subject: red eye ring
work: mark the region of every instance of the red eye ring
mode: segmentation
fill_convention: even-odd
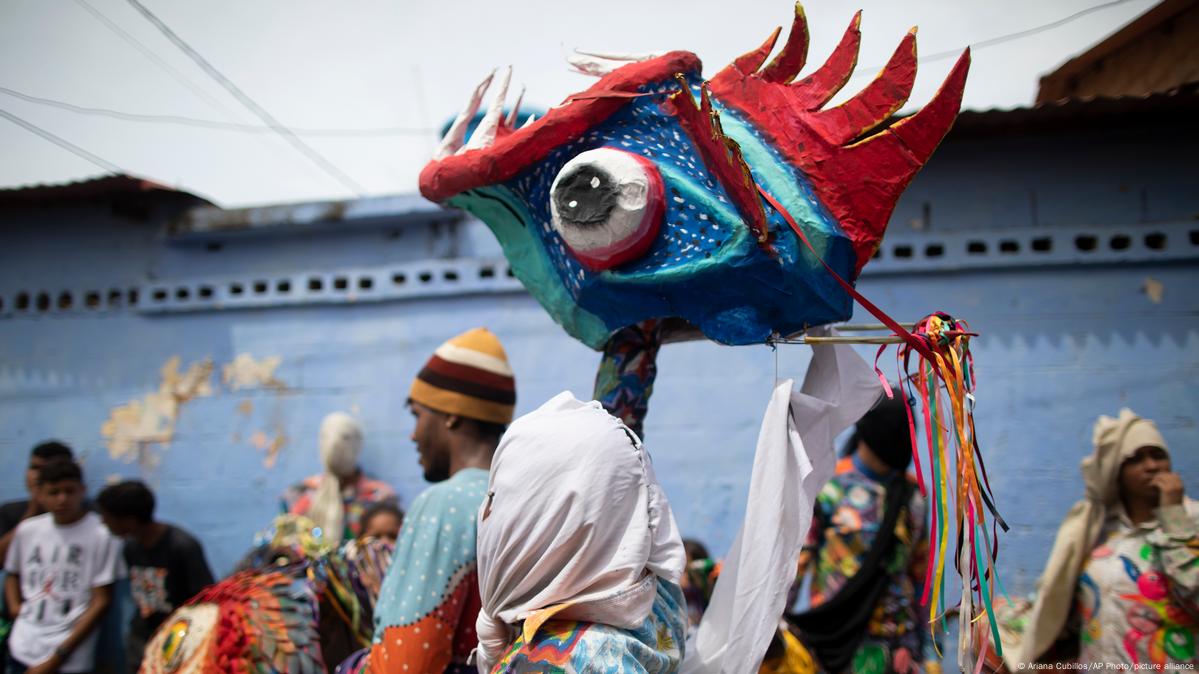
[[[582,153],[564,165],[551,187],[550,205],[554,227],[573,256],[588,270],[596,272],[614,268],[639,258],[650,248],[657,236],[665,210],[664,184],[656,166],[645,157],[617,149],[604,147]],[[579,213],[569,213],[576,206]]]

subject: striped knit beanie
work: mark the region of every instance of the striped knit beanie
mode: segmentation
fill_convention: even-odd
[[[496,336],[485,328],[475,328],[450,339],[438,348],[413,381],[409,395],[410,399],[437,411],[485,422],[506,425],[512,421],[515,403],[515,389],[514,376],[502,346]]]

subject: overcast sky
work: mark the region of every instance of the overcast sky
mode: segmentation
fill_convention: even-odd
[[[435,142],[434,130],[463,106],[469,92],[492,67],[512,64],[516,86],[527,85],[526,102],[543,109],[590,85],[592,80],[569,70],[564,57],[573,48],[633,52],[688,49],[703,59],[707,76],[760,43],[776,25],[789,25],[793,6],[786,0],[688,1],[609,0],[605,2],[432,0],[138,0],[152,13],[328,163],[326,168],[274,133],[174,45],[128,0],[0,0],[0,88],[82,107],[145,115],[175,116],[260,127],[246,131],[82,114],[0,92],[0,110],[50,132],[124,171],[189,190],[225,206],[354,197],[333,174],[340,171],[368,195],[411,192]],[[822,63],[858,8],[863,9],[861,67],[846,90],[861,88],[888,57],[908,28],[919,25],[919,54],[931,55],[1055,22],[1092,7],[1110,4],[1057,27],[976,50],[963,106],[972,109],[1021,107],[1032,102],[1038,79],[1156,4],[1153,0],[810,0],[805,6],[813,39],[806,72]],[[74,180],[102,173],[103,169],[0,116],[0,187]],[[954,60],[948,57],[922,61],[910,107],[927,102]]]

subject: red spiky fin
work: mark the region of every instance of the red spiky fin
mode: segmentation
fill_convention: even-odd
[[[791,97],[797,101],[802,109],[809,110],[817,109],[829,101],[847,82],[857,65],[861,37],[860,28],[862,11],[858,10],[854,16],[840,41],[824,64],[810,75],[795,83],[790,90]]]
[[[760,76],[767,81],[788,84],[802,69],[806,62],[809,40],[808,27],[802,6],[796,2],[795,9],[795,15],[789,35],[784,47],[770,64],[760,71]]]
[[[671,95],[664,104],[669,112],[677,118],[682,128],[696,146],[704,164],[726,191],[760,245],[768,244],[768,235],[766,214],[748,166],[744,160],[740,147],[736,142],[724,134],[718,113],[712,106],[706,85],[701,87],[699,105],[695,103],[688,80],[681,74],[675,76],[681,88]]]
[[[847,156],[846,165],[861,173],[860,179],[843,187],[847,202],[853,205],[853,230],[847,229],[859,254],[858,270],[877,250],[896,202],[914,176],[924,165],[952,126],[958,113],[970,63],[970,53],[968,48],[963,53],[938,91],[923,109],[884,130],[843,148]]]
[[[779,30],[759,48],[744,55],[713,77],[708,84],[714,99],[748,118],[771,143],[810,182],[816,194],[852,241],[857,257],[856,275],[876,250],[898,198],[950,128],[959,108],[969,65],[969,50],[965,51],[932,101],[920,112],[872,135],[868,135],[906,103],[916,77],[916,30],[909,31],[877,77],[858,94],[838,106],[824,107],[845,84],[856,66],[860,37],[860,12],[855,15],[838,46],[823,65],[801,80],[791,83],[803,64],[808,44],[808,32],[802,8],[798,4],[788,40],[774,60],[763,69]]]

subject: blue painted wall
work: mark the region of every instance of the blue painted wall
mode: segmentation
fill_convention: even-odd
[[[30,446],[48,437],[62,438],[81,451],[92,491],[114,476],[141,476],[158,489],[161,516],[198,534],[217,573],[227,572],[278,509],[278,495],[287,485],[318,470],[315,438],[322,415],[337,409],[354,411],[366,428],[365,469],[395,485],[407,503],[423,488],[409,435],[413,422],[403,406],[411,378],[441,340],[475,325],[487,325],[501,337],[517,374],[518,412],[526,412],[561,389],[589,394],[599,356],[567,338],[532,299],[501,279],[483,288],[438,277],[406,299],[371,301],[383,288],[355,289],[356,274],[439,259],[445,268],[474,270],[500,253],[479,222],[401,223],[405,200],[376,222],[167,235],[165,226],[181,212],[180,201],[154,200],[146,220],[131,220],[94,203],[0,210],[4,240],[0,257],[0,499],[22,497],[22,469]],[[974,346],[979,383],[977,420],[999,505],[1013,529],[1002,542],[1001,569],[1010,592],[1028,592],[1042,566],[1059,519],[1082,492],[1076,464],[1089,452],[1092,421],[1127,405],[1160,423],[1191,496],[1199,496],[1197,405],[1199,394],[1199,175],[1196,133],[1130,128],[1120,133],[962,138],[949,140],[899,205],[880,260],[868,269],[858,287],[893,316],[912,319],[938,308],[967,318],[981,334]],[[664,347],[645,434],[683,531],[723,552],[731,542],[743,513],[754,441],[775,374],[801,377],[808,358],[806,347],[721,347],[708,342]],[[162,364],[176,355],[185,367],[208,358],[215,364],[212,395],[183,402],[170,444],[149,447],[150,464],[129,463],[109,457],[100,430],[111,411],[158,389]],[[223,293],[230,279],[257,279],[271,283],[260,304],[289,304],[275,308],[151,307],[146,287],[206,281]],[[995,241],[1014,233],[1061,233],[1051,265],[1027,248],[967,260],[960,233]],[[281,359],[274,376],[283,384],[235,391],[221,383],[221,367],[240,354]],[[81,298],[88,289],[142,287],[138,306],[84,311]],[[304,277],[344,273],[352,286],[335,299],[295,298]],[[18,292],[75,292],[70,310],[14,309]],[[286,439],[272,467],[253,439]],[[1095,233],[1100,250],[1087,253],[1070,248],[1078,231]],[[1118,231],[1133,237],[1129,250],[1111,251],[1109,240]],[[897,245],[912,245],[918,253],[902,264],[891,261]],[[1168,232],[1162,249],[1145,248],[1144,234]],[[272,285],[280,278],[296,279],[296,288],[283,298]],[[952,242],[936,259],[921,255],[927,243]],[[890,353],[883,370],[895,371]]]

